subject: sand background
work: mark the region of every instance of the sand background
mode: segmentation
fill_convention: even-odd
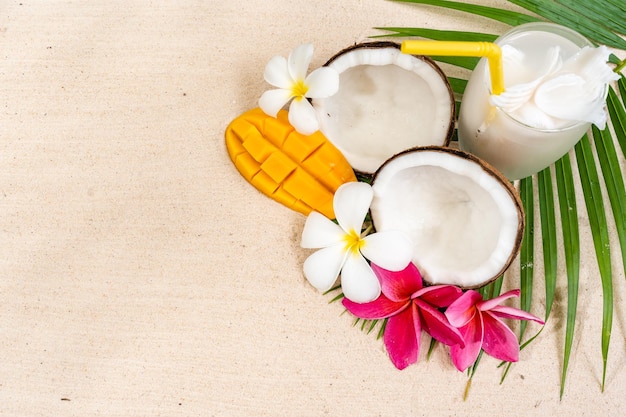
[[[474,380],[469,398],[462,401],[467,376],[456,371],[442,347],[430,358],[399,373],[388,360],[381,341],[360,331],[338,303],[332,304],[305,281],[300,268],[308,253],[297,245],[305,218],[266,198],[245,182],[229,161],[222,136],[230,120],[254,106],[267,85],[262,76],[265,64],[273,55],[286,55],[299,43],[315,44],[314,68],[338,51],[377,33],[376,26],[407,26],[503,33],[507,26],[458,13],[375,0],[307,1],[301,0],[165,1],[165,0],[0,1],[0,404],[1,416],[469,416],[626,415],[625,284],[617,244],[612,245],[616,308],[606,390],[601,394],[601,288],[583,201],[579,201],[582,248],[579,318],[565,394],[559,402],[565,303],[564,264],[559,264],[559,294],[553,315],[544,332],[523,353],[502,386],[496,359],[485,358]],[[538,258],[533,312],[543,314],[542,268]],[[506,288],[519,287],[518,266],[508,275]],[[484,1],[487,6],[512,7],[503,1]]]

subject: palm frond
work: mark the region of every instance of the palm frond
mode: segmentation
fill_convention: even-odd
[[[467,84],[467,80],[454,77],[447,77],[450,84],[454,93],[461,95],[464,93]]]
[[[527,229],[520,255],[520,280],[522,308],[530,308],[533,288],[533,261],[536,248],[531,243],[533,225],[540,221],[541,229],[546,301],[545,320],[549,317],[555,299],[558,260],[556,224],[557,220],[555,198],[558,202],[567,279],[567,308],[560,395],[563,396],[573,342],[578,299],[580,260],[580,240],[573,171],[569,153],[553,165],[536,175],[539,213],[535,213],[532,202],[534,178],[520,180],[520,190],[526,214]],[[621,148],[622,154],[626,154],[626,77],[622,76],[615,86],[609,89],[607,100],[610,127],[602,131],[594,128],[592,132],[598,164],[595,160],[588,135],[575,147],[576,162],[591,231],[603,288],[602,356],[603,360],[602,388],[604,388],[613,311],[613,287],[607,227],[608,208],[603,205],[601,183],[605,184],[621,250],[622,264],[626,271],[626,192],[622,167],[615,143]],[[591,2],[572,0],[509,0],[509,2],[525,9],[529,14],[449,0],[390,0],[398,2],[451,9],[495,20],[512,26],[537,21],[547,20],[570,28],[582,34],[594,42],[626,51],[626,18],[626,3],[622,0],[598,0]],[[390,33],[380,36],[403,37],[419,37],[437,40],[456,40],[493,41],[497,35],[462,31],[396,27],[378,27]],[[478,60],[472,58],[434,57],[436,60],[472,70]],[[449,77],[454,93],[462,96],[466,84],[463,79]],[[612,54],[609,61],[616,66],[615,71],[619,73],[626,67],[626,58]],[[478,361],[471,367],[467,390],[478,365]],[[486,287],[480,291],[487,297],[495,288]],[[521,345],[525,348],[540,332]],[[520,327],[520,339],[525,329]]]
[[[607,106],[611,121],[615,132],[616,138],[624,154],[626,154],[626,110],[623,105],[619,100],[618,96],[614,89],[610,87],[607,98]]]
[[[554,1],[538,0],[509,0],[510,2],[535,13],[551,21],[574,29],[595,42],[623,50],[626,49],[626,40],[622,39],[618,34],[624,35],[626,33],[614,32],[605,26],[605,22],[601,19],[596,20],[592,19],[593,14],[585,11],[572,9]],[[596,0],[593,4],[595,8],[607,7],[610,4],[603,4],[606,2]]]
[[[550,167],[548,167],[537,174],[542,243],[544,264],[544,271],[546,303],[544,321],[548,321],[552,307],[556,291],[557,271],[557,248],[556,223],[554,201],[554,193]]]
[[[624,181],[624,175],[621,171],[615,146],[608,130],[600,131],[596,129],[593,131],[594,135],[594,142],[600,163],[615,221],[617,235],[620,243],[623,267],[626,272],[626,191]],[[626,111],[618,100],[615,92],[611,89],[609,93],[608,107],[616,136],[618,139],[623,152],[626,153],[626,134],[624,127],[626,124]]]
[[[624,2],[621,6],[607,2],[585,2],[573,0],[557,0],[557,2],[575,12],[589,16],[596,23],[604,26],[608,29],[621,34],[626,33],[626,19],[622,18],[626,15],[626,10],[624,10]]]
[[[603,295],[602,346],[603,370],[601,388],[604,389],[613,314],[613,288],[609,238],[603,200],[599,187],[594,187],[593,184],[598,184],[599,180],[596,166],[593,156],[591,145],[586,135],[575,147],[576,157],[589,220],[602,283]],[[594,127],[594,135],[597,131],[597,139],[602,140],[600,132]]]
[[[534,214],[533,181],[532,177],[528,177],[520,180],[520,196],[523,205],[525,216],[525,223],[524,234],[520,254],[520,308],[526,311],[530,311],[532,299],[534,264]],[[521,341],[527,325],[527,321],[520,321],[519,341]]]
[[[566,325],[560,396],[563,396],[565,384],[573,340],[575,325],[578,300],[580,257],[580,248],[577,210],[573,177],[569,153],[555,163],[557,189],[562,226],[563,242],[568,285]]]
[[[387,34],[372,36],[373,38],[382,37],[420,37],[434,40],[451,41],[462,39],[466,41],[475,41],[494,42],[498,35],[495,35],[475,32],[461,31],[452,31],[421,28],[399,27],[378,27],[374,29],[392,32]]]
[[[457,66],[464,69],[473,70],[477,64],[480,58],[468,57],[462,57],[440,56],[432,56],[431,58],[437,61],[452,65]]]
[[[456,10],[473,14],[500,21],[506,24],[513,26],[531,22],[540,21],[538,18],[528,15],[512,11],[468,3],[464,3],[445,0],[390,0],[392,1],[418,4],[436,6]]]

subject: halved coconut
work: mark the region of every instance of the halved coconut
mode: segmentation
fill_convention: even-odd
[[[418,146],[435,145],[447,145],[453,132],[455,107],[453,94],[446,77],[439,67],[429,57],[408,55],[401,52],[398,44],[391,42],[369,42],[350,47],[336,54],[325,65],[335,69],[340,73],[339,91],[329,98],[312,100],[319,117],[321,131],[343,154],[355,170],[367,174],[372,174],[388,159],[401,151]]]
[[[438,147],[425,147],[406,151],[388,160],[376,173],[373,180],[374,198],[371,207],[371,215],[374,228],[378,231],[394,229],[406,232],[414,242],[414,262],[422,274],[425,281],[431,284],[451,284],[466,288],[475,288],[483,286],[501,275],[509,266],[518,253],[523,234],[524,222],[523,209],[516,190],[501,174],[486,163],[472,155],[455,149]]]

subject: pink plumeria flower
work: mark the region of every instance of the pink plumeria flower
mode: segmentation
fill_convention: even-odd
[[[490,300],[484,300],[478,291],[469,290],[447,308],[445,314],[451,324],[459,329],[465,342],[465,346],[451,346],[451,356],[454,364],[458,370],[463,371],[475,362],[482,347],[487,354],[503,361],[516,362],[519,356],[519,346],[517,338],[510,328],[501,319],[531,320],[544,325],[543,321],[527,312],[515,308],[499,305],[506,299],[519,296],[521,290],[512,290]]]
[[[358,303],[364,303],[372,301],[380,295],[381,287],[366,258],[390,270],[400,271],[410,263],[413,253],[413,245],[410,239],[402,232],[391,230],[361,236],[363,223],[373,198],[373,189],[369,184],[361,182],[349,182],[342,185],[336,191],[332,202],[338,225],[316,211],[310,213],[305,224],[301,240],[301,247],[319,249],[308,257],[304,263],[304,274],[308,281],[320,291],[326,291],[333,287],[341,271],[341,287],[346,298]]]
[[[259,106],[267,114],[274,117],[291,100],[288,115],[288,120],[300,134],[309,135],[319,130],[319,123],[315,110],[307,98],[325,98],[331,96],[337,92],[339,87],[339,75],[337,71],[328,67],[320,67],[306,76],[313,53],[313,44],[304,44],[299,46],[291,53],[287,59],[281,56],[276,56],[271,59],[265,68],[264,77],[266,81],[277,89],[266,91],[259,100]]]
[[[441,342],[448,345],[464,345],[463,339],[459,331],[449,323],[445,316],[439,309],[449,305],[462,295],[462,290],[455,286],[449,285],[440,285],[424,287],[420,273],[414,264],[410,263],[403,271],[395,272],[386,270],[372,263],[371,267],[381,282],[382,293],[375,301],[364,304],[355,303],[347,299],[343,299],[343,305],[355,316],[366,319],[376,319],[389,318],[384,333],[384,342],[391,360],[396,367],[401,370],[418,361],[421,333],[422,329]]]

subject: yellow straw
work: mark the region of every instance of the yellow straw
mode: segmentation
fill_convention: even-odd
[[[497,44],[488,42],[447,41],[415,40],[407,40],[402,42],[401,49],[402,53],[421,55],[446,56],[460,56],[487,57],[490,71],[492,90],[492,94],[497,95],[501,94],[504,90],[504,83],[502,65],[502,53],[500,48]]]

